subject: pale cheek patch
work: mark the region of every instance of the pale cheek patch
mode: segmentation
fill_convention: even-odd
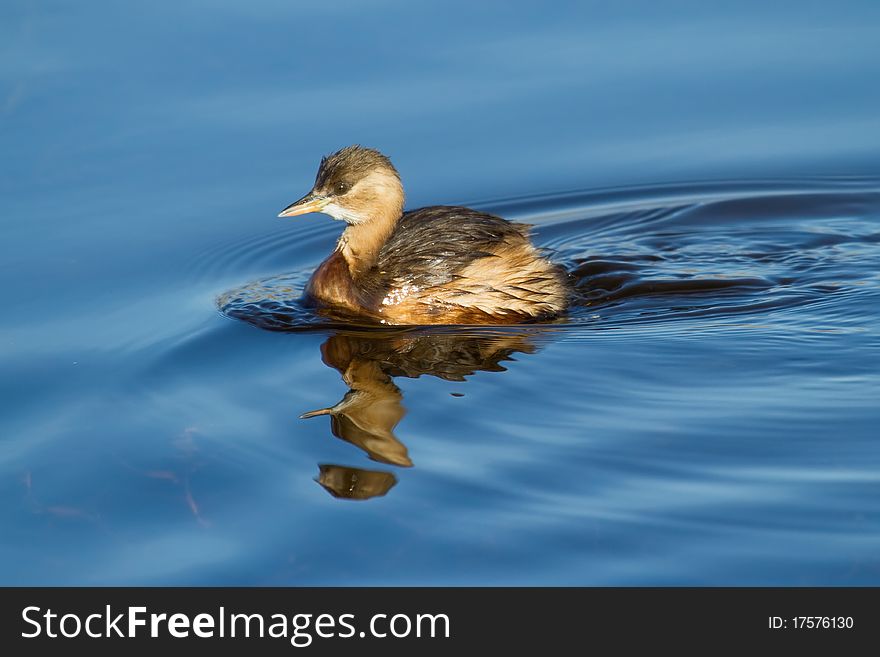
[[[345,221],[350,224],[357,224],[365,222],[365,218],[359,214],[332,202],[326,205],[322,212],[337,220]]]

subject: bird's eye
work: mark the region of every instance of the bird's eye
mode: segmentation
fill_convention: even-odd
[[[336,194],[341,195],[346,193],[350,190],[350,186],[347,182],[341,181],[335,184],[334,191]]]

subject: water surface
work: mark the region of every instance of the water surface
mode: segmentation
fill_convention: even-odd
[[[548,12],[539,5],[421,8],[389,2],[375,7],[187,2],[134,9],[113,4],[11,4],[2,13],[0,213],[4,310],[0,318],[0,581],[4,584],[446,584],[731,585],[880,584],[880,449],[880,157],[880,15],[873,2],[831,7],[807,4],[612,8],[588,4]],[[341,225],[321,216],[278,221],[273,215],[309,188],[320,156],[354,141],[387,151],[403,174],[409,206],[464,203],[535,225],[535,239],[578,280],[579,302],[565,318],[539,326],[378,329],[327,322],[296,303],[304,281],[333,246]]]

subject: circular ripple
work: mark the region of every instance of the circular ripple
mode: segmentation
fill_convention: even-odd
[[[536,225],[535,242],[570,271],[578,299],[565,320],[567,327],[598,328],[667,323],[743,321],[804,306],[830,313],[837,304],[853,304],[874,289],[880,265],[880,187],[877,180],[857,179],[707,183],[580,192],[473,204],[502,216]],[[297,223],[232,243],[216,245],[196,259],[203,274],[237,271],[286,271],[227,291],[218,298],[219,309],[226,315],[272,330],[296,330],[329,324],[300,301],[304,285],[318,261],[329,250],[340,227],[330,221]]]

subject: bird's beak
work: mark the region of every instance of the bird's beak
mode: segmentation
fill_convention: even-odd
[[[288,206],[277,216],[280,217],[289,217],[316,212],[321,212],[325,206],[329,203],[329,199],[323,196],[318,195],[310,191],[307,195]]]

